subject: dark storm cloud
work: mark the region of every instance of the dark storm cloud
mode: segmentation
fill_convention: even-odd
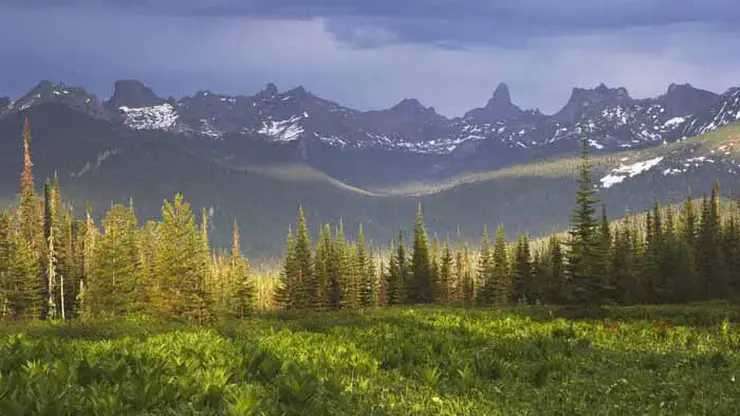
[[[347,27],[362,26],[382,27],[397,34],[397,40],[420,42],[476,43],[480,42],[502,45],[521,42],[531,37],[571,35],[618,29],[662,26],[691,23],[703,23],[719,28],[732,29],[740,17],[740,3],[736,0],[570,0],[566,1],[544,0],[22,0],[0,0],[0,4],[4,3],[39,8],[79,6],[110,8],[148,14],[160,14],[178,16],[240,16],[275,19],[308,19],[319,17],[330,19],[329,29],[351,41],[355,37]]]
[[[579,0],[557,1],[531,0],[484,1],[406,0],[245,0],[0,0],[0,95],[20,96],[41,79],[84,86],[106,99],[115,79],[138,78],[151,85],[158,94],[180,96],[202,89],[226,93],[253,93],[272,80],[283,89],[302,84],[320,95],[362,109],[386,107],[406,97],[416,97],[447,115],[459,115],[469,108],[484,104],[500,80],[510,84],[516,104],[554,111],[566,101],[573,86],[592,87],[601,82],[628,88],[633,96],[658,95],[672,82],[687,82],[719,92],[740,83],[740,38],[731,22],[737,20],[740,7],[730,0]]]

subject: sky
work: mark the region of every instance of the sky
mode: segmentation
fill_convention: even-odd
[[[283,91],[301,84],[315,94],[360,110],[387,108],[406,98],[416,98],[447,116],[458,116],[485,104],[500,81],[509,84],[515,105],[553,113],[566,103],[573,87],[592,88],[602,82],[611,87],[625,86],[634,98],[663,94],[671,82],[686,83],[720,93],[733,86],[740,86],[740,4],[737,0],[233,0],[0,0],[0,96],[19,97],[43,79],[84,87],[104,99],[110,97],[114,80],[137,78],[152,88],[159,95],[181,97],[203,89],[225,94],[254,94],[272,81]]]

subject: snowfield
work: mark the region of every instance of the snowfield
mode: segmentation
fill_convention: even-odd
[[[125,114],[125,119],[124,124],[128,127],[134,130],[166,130],[174,127],[179,117],[179,115],[171,104],[166,103],[164,104],[150,107],[132,108],[123,106],[118,109]]]
[[[600,181],[603,188],[608,188],[614,185],[622,182],[626,179],[636,176],[649,170],[659,164],[664,159],[662,156],[645,161],[639,162],[629,165],[624,165],[612,170],[612,173],[604,177]]]

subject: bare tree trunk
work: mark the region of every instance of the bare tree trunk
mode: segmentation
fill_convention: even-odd
[[[66,320],[65,308],[65,304],[64,283],[64,279],[63,274],[60,274],[60,296],[61,312],[61,316],[63,321]]]

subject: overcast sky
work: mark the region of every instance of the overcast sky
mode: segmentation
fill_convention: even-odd
[[[137,78],[153,88],[160,96],[183,96],[201,89],[230,94],[254,94],[270,81],[283,90],[302,85],[316,94],[362,110],[388,107],[407,97],[417,98],[448,116],[458,116],[471,108],[484,105],[499,81],[509,84],[515,104],[552,113],[565,104],[573,87],[593,87],[600,83],[626,87],[634,98],[662,94],[671,82],[686,83],[718,92],[740,85],[740,3],[736,0],[265,0],[0,0],[0,95],[20,96],[42,79],[82,86],[107,100],[116,79]]]

